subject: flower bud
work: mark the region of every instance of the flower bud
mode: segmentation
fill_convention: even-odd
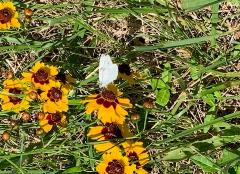
[[[41,128],[37,128],[39,129],[36,129],[36,134],[39,135],[43,134],[44,132],[45,131]]]
[[[21,118],[24,122],[28,122],[31,118],[30,114],[28,112],[24,112],[21,114]]]
[[[2,135],[2,139],[5,141],[9,140],[10,138],[10,133],[8,131],[4,131]]]
[[[44,119],[45,115],[43,112],[38,112],[37,115],[37,119],[40,120]]]
[[[6,72],[5,73],[5,78],[8,79],[12,79],[14,75],[12,71],[8,71]]]
[[[131,120],[134,121],[139,121],[140,119],[140,115],[137,113],[135,113],[131,115]]]
[[[144,100],[143,106],[148,109],[150,109],[154,108],[154,100],[150,98],[148,98]]]
[[[26,8],[24,11],[25,16],[29,16],[28,17],[33,15],[33,10],[29,9],[31,8]]]
[[[38,94],[34,91],[31,91],[29,94],[30,99],[34,100],[38,98]]]

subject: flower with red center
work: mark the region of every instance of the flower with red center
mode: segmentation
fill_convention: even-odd
[[[43,129],[45,133],[47,133],[52,130],[53,127],[59,125],[65,124],[67,122],[66,120],[66,116],[64,114],[60,113],[54,113],[56,114],[49,113],[45,113],[45,115],[43,119],[39,120],[39,124],[42,129]]]
[[[68,109],[68,90],[65,88],[61,86],[60,82],[50,80],[48,85],[46,86],[45,87],[43,91],[40,95],[40,97],[43,102],[43,110],[44,112],[53,113],[67,111]]]
[[[143,166],[149,162],[149,156],[146,149],[143,147],[143,143],[142,142],[138,142],[132,143],[132,141],[125,141],[122,145],[126,154],[126,155],[129,159],[130,164],[135,164],[136,167],[134,171],[135,171],[136,174],[145,174],[149,173],[147,171],[143,169]]]
[[[54,66],[45,65],[45,64],[39,61],[27,72],[23,72],[22,75],[23,76],[25,81],[31,84],[33,84],[34,87],[38,89],[42,89],[49,85],[50,81],[50,80],[54,80],[56,75],[58,74],[58,69]]]
[[[103,154],[102,159],[102,161],[97,165],[96,169],[99,174],[133,174],[133,171],[135,167],[135,165],[130,165],[127,157],[122,155],[119,149],[117,148],[116,148],[109,153],[107,153]]]
[[[20,24],[17,18],[18,18],[18,12],[16,12],[16,9],[13,3],[11,2],[0,2],[0,29],[8,29],[12,27],[17,28],[21,27],[20,26]]]
[[[125,98],[119,98],[119,97],[122,93],[119,92],[117,88],[113,85],[109,85],[108,88],[104,89],[98,94],[88,96],[82,103],[87,103],[86,108],[86,113],[89,114],[96,110],[97,112],[98,119],[102,121],[104,123],[110,122],[114,122],[119,124],[123,124],[125,120],[125,116],[129,113],[123,108],[131,108],[132,106],[129,99]]]
[[[27,88],[25,88],[24,83],[22,80],[18,80],[6,80],[3,82],[4,88],[1,92],[0,94],[0,98],[2,99],[1,105],[3,110],[12,110],[16,112],[19,112],[25,110],[29,108],[29,102],[31,99],[27,96],[29,95],[25,95],[27,92]]]
[[[129,129],[126,124],[119,125],[119,124],[110,123],[106,123],[105,125],[100,126],[90,127],[89,134],[88,132],[87,136],[94,140],[100,141],[104,141],[109,140],[108,142],[100,142],[95,144],[94,147],[97,151],[102,152],[109,151],[118,146],[116,145],[122,142],[119,141],[119,139],[131,137],[132,135]]]

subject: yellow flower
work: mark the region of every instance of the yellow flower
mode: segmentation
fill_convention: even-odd
[[[49,84],[44,88],[42,93],[41,93],[40,97],[43,102],[43,111],[46,112],[50,113],[63,112],[68,110],[68,91],[66,88],[62,87],[60,82],[58,81],[49,80]]]
[[[50,80],[54,80],[56,75],[58,74],[58,70],[57,67],[53,66],[46,65],[43,63],[39,61],[37,62],[36,62],[34,66],[28,71],[30,72],[23,72],[22,75],[23,76],[25,81],[31,84],[32,83],[36,89],[42,89],[49,85],[50,81]]]
[[[135,77],[136,79],[139,75],[139,74],[131,70],[130,66],[128,64],[122,63],[124,64],[120,64],[118,67],[119,72],[118,74],[118,78],[124,80],[126,80],[129,84],[133,84],[135,80]]]
[[[120,153],[119,149],[115,148],[111,153],[107,153],[103,154],[102,159],[102,161],[96,167],[96,171],[100,174],[133,174],[133,171],[135,167],[135,165],[132,165],[130,166],[128,159],[126,156],[122,156],[121,151]]]
[[[91,127],[87,136],[94,140],[100,141],[109,140],[110,140],[109,142],[105,142],[99,143],[94,145],[94,147],[97,151],[102,152],[109,151],[116,147],[119,142],[116,141],[120,138],[124,138],[131,137],[132,135],[129,129],[126,124],[118,125],[120,124],[108,123],[104,124],[106,125]]]
[[[119,97],[122,93],[119,92],[117,88],[113,85],[109,85],[108,88],[104,89],[98,94],[88,96],[82,103],[87,103],[86,108],[86,113],[89,114],[96,110],[97,112],[98,119],[102,121],[104,124],[108,122],[110,123],[113,122],[120,124],[123,124],[125,120],[125,116],[128,115],[128,112],[122,108],[131,108],[132,106],[129,99],[125,98],[119,98]]]
[[[17,18],[18,18],[18,12],[16,12],[16,9],[13,3],[11,2],[0,2],[0,29],[10,29],[11,27],[18,28],[20,27],[20,24]]]
[[[135,173],[140,174],[145,174],[149,173],[147,171],[143,169],[143,166],[149,162],[149,156],[146,149],[143,147],[143,143],[142,142],[138,142],[132,143],[132,141],[125,141],[122,145],[124,148],[124,152],[125,150],[126,155],[129,159],[129,161],[132,165],[132,163],[136,165],[135,172]]]
[[[24,85],[24,82],[18,79],[16,80],[5,80],[3,83],[4,87],[0,94],[0,98],[2,99],[1,105],[3,110],[12,110],[16,112],[19,112],[25,110],[29,108],[29,104],[30,98],[29,99],[28,95],[25,95],[27,90]]]
[[[67,120],[66,122],[66,116],[64,114],[60,113],[53,114],[49,113],[45,113],[45,114],[44,118],[39,121],[39,124],[42,129],[47,133],[52,130],[53,127],[57,125],[66,124]]]

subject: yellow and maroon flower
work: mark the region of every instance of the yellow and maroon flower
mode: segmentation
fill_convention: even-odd
[[[60,82],[59,81],[55,81],[49,80],[49,83],[43,90],[40,97],[43,102],[43,111],[46,112],[51,113],[62,112],[66,112],[68,109],[68,91],[66,88],[62,87]]]
[[[57,67],[53,66],[46,65],[42,62],[38,61],[39,62],[36,62],[34,66],[27,72],[23,72],[22,75],[23,76],[25,81],[29,83],[34,85],[35,88],[40,89],[44,88],[45,86],[49,85],[50,81],[50,80],[54,80],[56,75],[58,74],[58,70]]]
[[[95,144],[94,147],[97,151],[102,152],[108,151],[118,146],[116,145],[121,143],[119,140],[119,139],[131,137],[132,135],[129,129],[126,124],[118,125],[120,124],[108,123],[104,124],[106,125],[91,127],[87,136],[94,140],[100,141],[104,141],[111,140],[108,142],[100,142]]]
[[[133,173],[135,166],[136,165],[130,165],[127,157],[122,155],[119,149],[117,148],[114,149],[114,150],[109,153],[107,153],[103,154],[102,159],[102,161],[97,165],[96,169],[99,174],[133,174]]]
[[[62,124],[66,124],[67,120],[66,122],[66,116],[62,113],[54,113],[56,114],[49,113],[45,113],[45,115],[43,119],[39,120],[39,124],[42,129],[43,129],[45,133],[47,133],[52,130],[53,127],[59,125],[61,126]]]
[[[123,93],[120,93],[118,89],[113,85],[109,85],[108,88],[104,89],[98,94],[88,96],[82,103],[87,103],[86,108],[86,113],[89,114],[96,110],[97,112],[98,119],[102,121],[104,123],[111,122],[109,123],[114,122],[119,124],[123,124],[125,120],[125,116],[129,113],[123,108],[131,108],[132,106],[129,99],[125,98],[119,98],[119,96]]]
[[[14,110],[12,111],[19,112],[25,110],[29,108],[29,103],[30,99],[27,94],[26,96],[25,94],[27,91],[27,90],[24,85],[24,82],[21,80],[18,79],[14,80],[6,80],[3,82],[4,88],[1,92],[0,94],[0,98],[2,99],[1,105],[3,110]]]
[[[146,149],[143,147],[143,143],[142,142],[138,142],[132,143],[132,141],[124,141],[126,142],[122,143],[124,150],[126,154],[126,155],[129,159],[130,164],[135,164],[136,166],[135,170],[134,170],[136,174],[148,174],[148,172],[147,171],[143,169],[143,166],[149,162],[149,156]]]
[[[20,24],[17,18],[18,18],[18,12],[16,12],[16,9],[13,3],[11,2],[0,2],[0,29],[10,29],[11,27],[18,28],[20,27]]]

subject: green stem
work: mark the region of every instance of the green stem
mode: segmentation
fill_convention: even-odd
[[[210,71],[206,71],[213,74],[214,75],[224,77],[234,77],[232,78],[236,77],[240,77],[240,73],[238,72],[226,72],[226,73],[214,70],[208,70]]]
[[[215,85],[212,86],[212,88],[203,90],[199,95],[201,96],[205,96],[204,95],[212,93],[216,91],[220,91],[225,89],[229,87],[239,86],[240,84],[240,80],[235,80],[237,81],[229,81],[221,83],[219,83]]]

